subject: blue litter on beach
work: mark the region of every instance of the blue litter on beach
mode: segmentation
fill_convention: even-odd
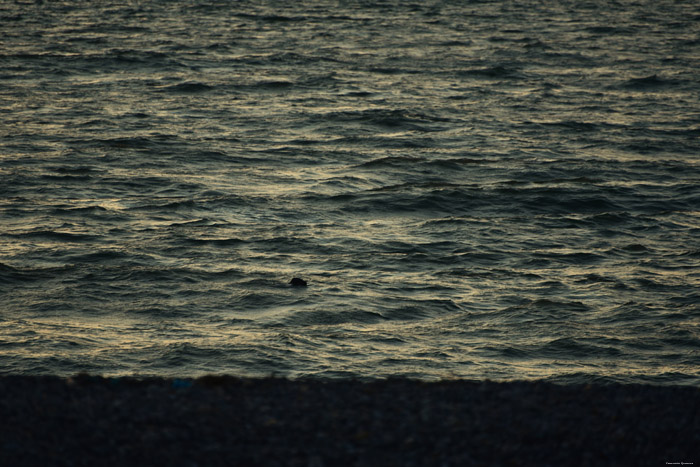
[[[175,389],[179,389],[188,388],[192,386],[192,381],[183,379],[174,379],[172,382],[172,387]]]

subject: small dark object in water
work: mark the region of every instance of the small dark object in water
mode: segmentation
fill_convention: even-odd
[[[305,287],[307,286],[307,282],[304,280],[300,278],[294,277],[296,278],[292,278],[290,282],[289,282],[292,286],[299,287]]]

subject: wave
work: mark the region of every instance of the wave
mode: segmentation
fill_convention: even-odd
[[[75,266],[71,265],[56,267],[17,267],[2,263],[0,263],[0,287],[6,284],[10,284],[15,285],[25,283],[42,282],[53,279],[57,277],[61,277],[74,272]]]
[[[156,133],[146,136],[123,136],[111,138],[97,139],[83,142],[88,146],[99,145],[119,149],[159,149],[174,146],[182,143],[180,139],[177,135],[171,134]]]
[[[223,247],[238,246],[249,243],[249,241],[244,239],[236,238],[219,238],[215,239],[209,238],[188,238],[184,241],[196,245],[211,245],[219,247]]]
[[[426,162],[425,158],[414,156],[383,156],[354,166],[358,168],[368,167],[366,168],[379,167],[405,167],[408,163],[408,165],[417,163]]]
[[[31,231],[14,233],[6,233],[2,235],[19,239],[40,239],[63,242],[76,243],[92,242],[102,237],[101,236],[93,234],[67,232],[55,230],[33,230]]]
[[[332,196],[326,199],[338,204],[339,209],[349,212],[370,210],[374,211],[415,212],[427,211],[444,216],[462,217],[486,212],[516,215],[523,212],[554,215],[595,214],[619,216],[625,216],[632,207],[621,204],[618,198],[604,191],[577,188],[559,187],[523,187],[519,188],[505,187],[487,187],[476,185],[463,185],[435,182],[437,183],[410,183],[388,186],[357,192]],[[638,210],[654,212],[659,208],[657,201],[650,201],[634,207]],[[369,164],[391,166],[396,160],[389,159]]]
[[[113,2],[59,2],[50,11],[16,2],[2,3],[3,30],[0,125],[0,289],[4,302],[0,336],[15,352],[3,366],[19,372],[92,370],[99,372],[175,374],[282,371],[295,375],[456,377],[505,379],[539,377],[697,382],[696,336],[699,241],[698,95],[690,2],[639,2],[601,11],[592,4],[561,10],[491,1],[471,2],[334,2],[332,9],[315,2],[246,2],[172,0],[124,7]],[[76,338],[70,323],[80,323],[93,340]],[[288,280],[298,276],[309,280],[307,288],[291,288]],[[654,17],[653,35],[638,25]]]
[[[193,94],[207,92],[214,90],[216,87],[199,82],[185,82],[177,84],[174,85],[166,86],[160,89],[163,92],[189,94]]]
[[[366,124],[377,127],[391,129],[398,129],[398,128],[421,131],[438,131],[444,128],[440,125],[452,121],[449,118],[436,116],[410,110],[398,109],[367,109],[367,110],[332,112],[318,116],[321,121],[330,122]]]
[[[631,78],[614,86],[615,88],[639,91],[651,91],[658,90],[669,87],[674,87],[686,84],[682,81],[677,79],[662,77],[655,74],[639,78]]]
[[[463,77],[469,77],[487,79],[499,79],[518,80],[525,79],[526,75],[521,70],[519,66],[509,65],[496,65],[494,66],[490,66],[464,69],[457,72],[457,75]]]
[[[237,12],[235,16],[246,19],[249,19],[268,23],[303,22],[309,20],[309,17],[304,15],[302,16],[291,16],[275,14],[256,14]]]

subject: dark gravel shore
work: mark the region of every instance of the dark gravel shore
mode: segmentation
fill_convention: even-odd
[[[0,377],[0,466],[84,466],[129,465],[202,466],[232,465],[325,466],[329,465],[424,466],[513,465],[564,466],[586,465],[653,466],[700,462],[700,388],[621,385],[563,386],[539,382],[504,383],[452,381],[427,383],[408,380],[385,381],[250,379],[227,377],[206,377],[194,380],[162,379],[114,379],[86,376],[72,378],[8,376]]]

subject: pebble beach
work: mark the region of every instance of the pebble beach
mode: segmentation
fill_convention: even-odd
[[[105,466],[130,465],[204,466],[228,465],[233,466],[423,466],[512,465],[567,466],[633,465],[638,466],[691,465],[700,462],[700,389],[686,386],[612,385],[560,385],[542,382],[439,381],[427,382],[404,379],[375,380],[287,379],[272,378],[250,379],[210,375],[196,379],[114,378],[81,375],[70,378],[46,376],[5,376],[0,379],[0,465]]]

